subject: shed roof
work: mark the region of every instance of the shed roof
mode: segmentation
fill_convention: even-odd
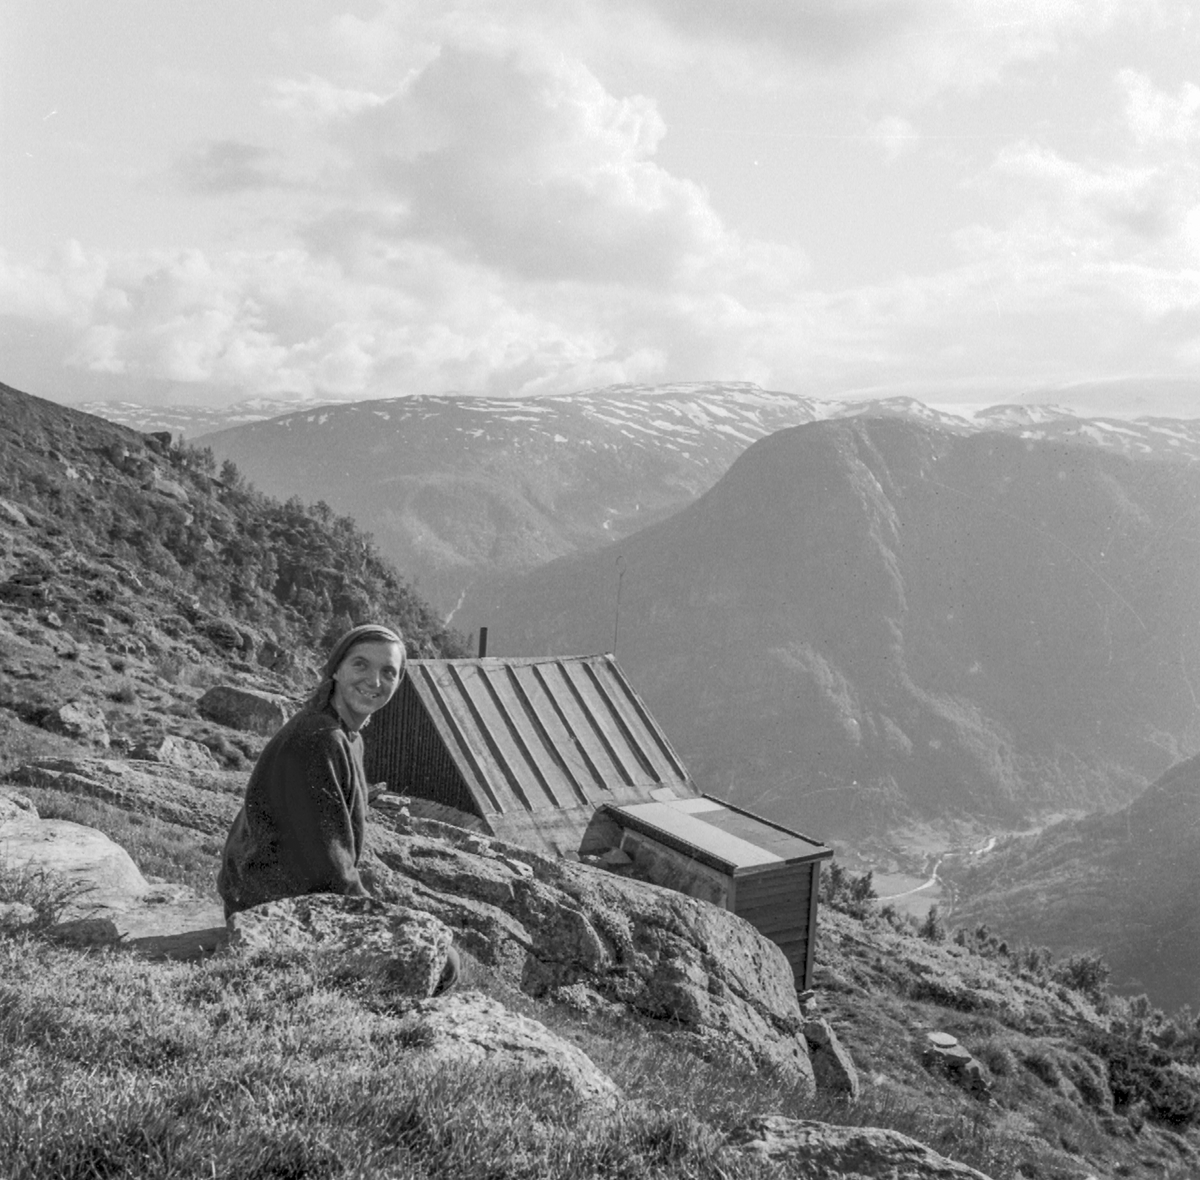
[[[832,850],[816,841],[744,810],[707,796],[696,798],[661,799],[651,802],[608,806],[620,824],[651,837],[733,877],[746,876],[782,865],[825,859],[832,856]]]
[[[668,787],[681,796],[697,795],[684,766],[610,654],[569,657],[413,660],[408,663],[409,680],[484,815],[519,815],[650,799],[652,791]]]

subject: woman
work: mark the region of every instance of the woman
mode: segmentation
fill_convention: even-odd
[[[370,624],[353,628],[338,641],[323,668],[321,682],[302,710],[272,737],[259,757],[249,780],[244,803],[227,838],[217,883],[227,916],[273,899],[319,892],[369,897],[357,870],[364,843],[368,790],[363,767],[361,728],[394,696],[405,670],[406,652],[400,635],[386,627]]]

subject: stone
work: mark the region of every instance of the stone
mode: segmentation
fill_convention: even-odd
[[[440,1062],[457,1062],[503,1070],[511,1069],[530,1082],[570,1092],[579,1102],[592,1107],[612,1108],[620,1098],[619,1088],[576,1046],[549,1031],[539,1021],[511,1012],[496,1000],[475,992],[464,992],[422,1002],[402,1022],[402,1033],[410,1053]]]
[[[154,473],[150,487],[156,492],[182,504],[188,504],[191,498],[186,488],[178,482]]]
[[[258,690],[229,685],[218,685],[207,690],[196,704],[201,717],[232,728],[270,736],[287,721],[292,711],[290,701],[281,695]]]
[[[849,1052],[842,1044],[829,1023],[823,1019],[808,1019],[804,1024],[803,1033],[808,1046],[818,1092],[827,1095],[838,1095],[847,1097],[852,1101],[857,1101],[860,1095],[860,1084],[856,1068]]]
[[[108,917],[85,917],[56,923],[48,928],[46,934],[55,941],[65,945],[83,948],[115,945],[120,942],[121,936],[114,921]]]
[[[110,744],[110,738],[103,712],[97,705],[84,702],[69,702],[52,710],[43,716],[41,723],[42,728],[74,739],[107,748]]]
[[[555,859],[456,827],[388,811],[373,812],[361,871],[372,893],[436,915],[454,931],[456,943],[530,995],[542,997],[582,984],[602,1003],[670,1023],[673,1035],[699,1052],[727,1054],[751,1064],[773,1067],[792,1083],[811,1090],[815,1087],[790,967],[782,951],[743,920],[729,912],[665,888],[634,881],[585,864]]]
[[[71,899],[66,916],[80,916],[99,907],[125,905],[148,890],[148,884],[126,851],[99,831],[70,821],[38,818],[35,812],[0,818],[0,842],[9,868],[47,875],[58,881]]]
[[[134,748],[131,756],[135,759],[157,762],[165,765],[193,769],[218,770],[220,765],[209,749],[200,743],[177,735],[170,734],[157,741],[140,745]]]
[[[365,899],[326,894],[315,894],[272,901],[232,915],[228,922],[230,948],[251,951],[267,949],[310,949],[333,955],[344,968],[381,981],[389,993],[423,997],[431,996],[443,972],[453,939],[450,928],[433,916],[408,907]]]
[[[24,509],[6,499],[0,498],[0,518],[9,524],[24,528],[29,528],[29,520]]]
[[[957,1038],[950,1034],[940,1031],[934,1031],[926,1034],[927,1041],[933,1046],[939,1048],[948,1049],[958,1044]]]
[[[943,1156],[915,1140],[896,1131],[870,1127],[846,1127],[773,1115],[757,1117],[730,1133],[729,1144],[754,1157],[782,1168],[794,1165],[799,1176],[842,1176],[848,1180],[990,1180],[984,1173]]]

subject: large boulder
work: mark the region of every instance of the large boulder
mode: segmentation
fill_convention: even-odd
[[[617,1086],[578,1047],[552,1033],[538,1021],[512,1012],[495,1000],[475,992],[465,992],[419,1003],[402,1021],[403,1038],[417,1056],[439,1062],[461,1062],[498,1069],[511,1068],[533,1084],[549,1085],[560,1091],[570,1092],[579,1102],[592,1107],[612,1107],[621,1096]]]
[[[199,896],[185,886],[148,882],[125,850],[98,830],[65,820],[42,819],[27,798],[11,790],[0,787],[0,844],[7,867],[31,875],[42,892],[61,902],[57,923],[47,929],[51,935],[76,945],[118,944],[150,957],[193,958],[217,949],[225,939],[223,908],[217,901]],[[3,925],[30,925],[39,918],[35,907],[7,911]]]
[[[846,1127],[776,1116],[758,1116],[729,1135],[730,1143],[749,1154],[785,1169],[795,1164],[797,1176],[836,1176],[845,1180],[990,1180],[986,1175],[966,1165],[948,1159],[923,1144],[896,1131],[869,1127]]]
[[[151,888],[126,851],[102,833],[92,828],[65,820],[41,819],[35,810],[15,802],[13,794],[0,794],[0,842],[8,869],[40,875],[53,883],[65,900],[74,900],[67,908],[72,916],[81,916],[91,911],[110,908],[128,908],[142,898]]]
[[[272,901],[232,915],[228,921],[230,948],[248,951],[285,948],[315,950],[335,957],[349,971],[378,981],[390,993],[422,997],[431,996],[445,968],[453,937],[447,925],[426,912],[368,899],[325,894],[315,894]]]
[[[705,1053],[719,1052],[776,1070],[795,1084],[812,1087],[813,1080],[791,968],[781,950],[743,920],[722,909],[666,889],[621,878],[591,866],[549,858],[513,845],[431,821],[390,814],[390,828],[372,824],[363,872],[373,893],[434,914],[454,930],[457,943],[531,994],[580,1005],[581,993],[670,1023],[674,1033]]]
[[[235,729],[270,736],[288,720],[292,711],[291,702],[285,696],[260,690],[228,685],[217,685],[208,689],[197,702],[197,710],[203,718]]]

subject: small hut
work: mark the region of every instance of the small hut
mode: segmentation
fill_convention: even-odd
[[[744,916],[786,951],[800,986],[810,984],[820,862],[833,854],[826,846],[699,792],[665,735],[610,654],[571,657],[411,660],[400,690],[364,731],[364,759],[369,781],[386,781],[391,791],[429,801],[465,815],[492,835],[552,855],[585,856],[619,847],[630,857],[639,876],[713,902]]]

